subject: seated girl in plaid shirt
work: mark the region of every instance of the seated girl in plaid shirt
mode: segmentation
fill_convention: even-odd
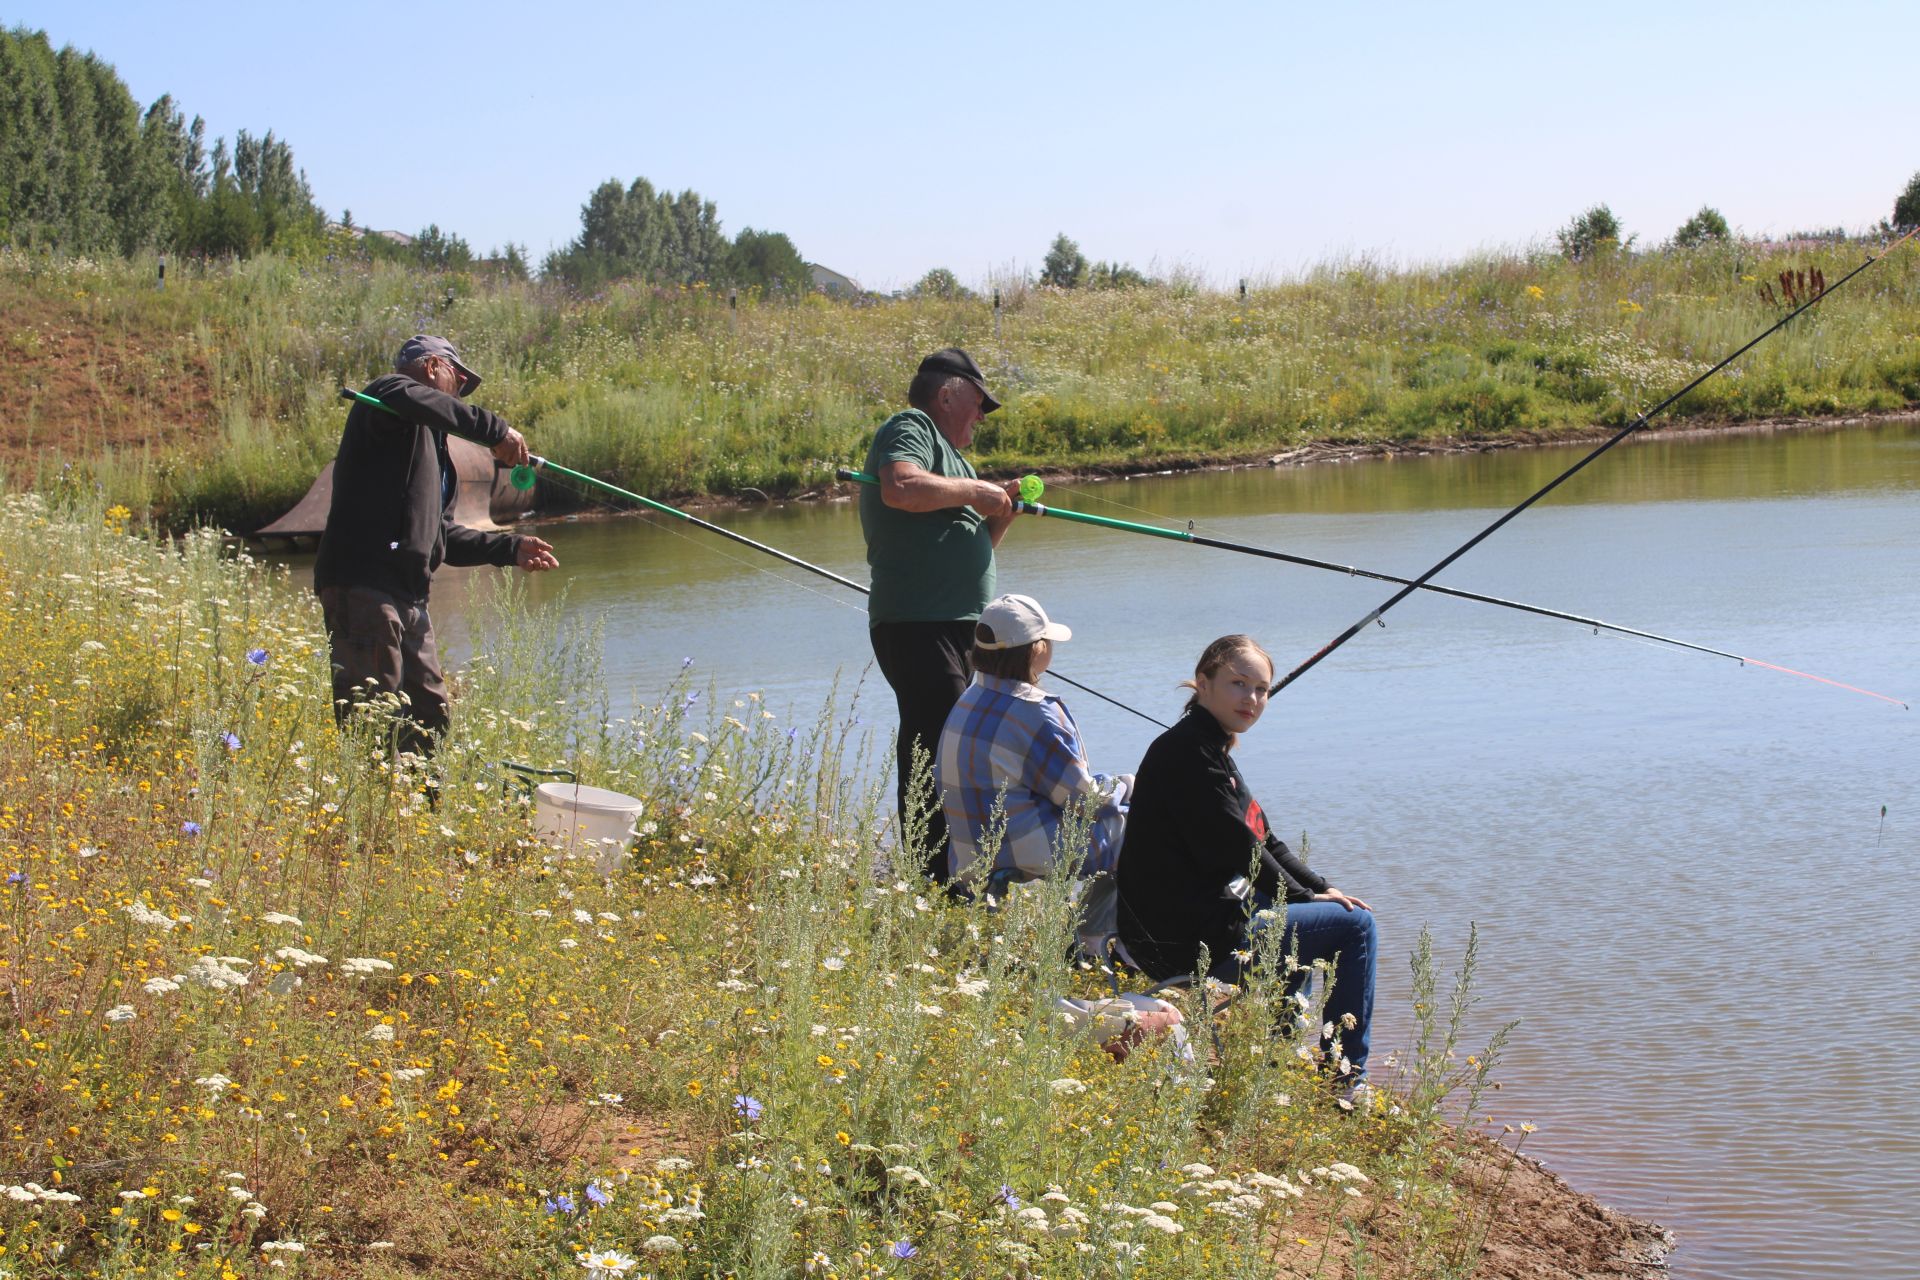
[[[1014,881],[1044,877],[1061,857],[1076,875],[1089,875],[1114,867],[1124,828],[1124,799],[1132,781],[1130,775],[1098,775],[1091,770],[1075,721],[1062,701],[1035,685],[1050,663],[1054,643],[1071,638],[1071,629],[1050,620],[1037,601],[1025,595],[1003,595],[990,602],[979,616],[971,658],[975,676],[948,717],[938,745],[935,773],[951,838],[951,880],[1006,871]],[[1083,804],[1092,820],[1085,849],[1057,850],[1059,832],[1069,804]],[[1004,832],[990,866],[984,866],[986,835],[1004,822]]]

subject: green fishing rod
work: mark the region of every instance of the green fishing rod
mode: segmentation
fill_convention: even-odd
[[[719,525],[698,518],[686,512],[530,453],[530,464],[513,467],[509,479],[515,488],[524,491],[533,488],[537,469],[635,504],[646,510],[670,516],[749,547],[866,596],[871,594],[870,588],[841,575]],[[1166,723],[1052,669],[1051,674],[1062,682],[1142,718],[1162,728],[1169,727]],[[341,397],[398,416],[396,412],[379,399],[347,388],[341,388]]]
[[[537,455],[530,455],[531,465],[514,466],[510,474],[510,484],[523,491],[533,488],[536,469],[546,470],[556,475],[633,503],[645,509],[673,517],[735,541],[841,585],[866,594],[869,589],[843,576],[711,522],[707,522],[669,505],[626,490],[581,472],[575,471]],[[341,397],[399,416],[396,412],[379,399],[350,389],[342,388]],[[483,441],[473,441],[486,447]]]
[[[1190,521],[1186,529],[1166,528],[1044,505],[1038,501],[1045,488],[1039,476],[1028,475],[1019,482],[1020,499],[1013,504],[1020,513],[1063,520],[1234,552],[1401,586],[1580,624],[1597,632],[1601,630],[1728,659],[1741,663],[1800,677],[1905,707],[1905,701],[1834,680],[1717,648],[1569,612],[1374,571],[1197,534]],[[877,485],[875,476],[842,467],[836,473],[839,479]]]

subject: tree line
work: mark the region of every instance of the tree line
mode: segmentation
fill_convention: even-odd
[[[1561,255],[1576,261],[1631,247],[1639,237],[1623,234],[1624,226],[1606,203],[1587,208],[1554,234]],[[1688,250],[1730,240],[1734,234],[1722,212],[1710,205],[1704,205],[1677,229],[1667,244],[1673,249]],[[1875,230],[1882,235],[1901,235],[1920,225],[1920,172],[1915,173],[1895,199],[1891,217],[1882,220]],[[1782,238],[1789,240],[1844,239],[1846,232],[1837,228],[1818,232],[1793,232]]]
[[[570,244],[547,257],[542,272],[586,292],[625,278],[658,284],[757,287],[768,292],[796,295],[811,288],[811,274],[798,250],[784,233],[759,231],[747,226],[730,242],[722,232],[715,204],[689,188],[676,194],[656,188],[643,176],[626,186],[610,178],[595,189],[581,209],[581,232]]]
[[[208,143],[204,118],[189,118],[169,94],[143,110],[109,62],[69,46],[55,51],[45,31],[0,28],[0,245],[82,254],[160,251],[243,258],[267,249],[298,254],[331,251],[351,242],[362,256],[452,270],[467,270],[480,262],[465,238],[430,224],[403,243],[356,228],[349,210],[331,227],[285,139],[239,130],[230,148],[224,137]],[[738,285],[797,295],[811,287],[810,270],[787,235],[746,228],[730,241],[722,232],[715,205],[692,191],[658,192],[642,177],[628,186],[609,180],[594,191],[581,211],[581,235],[546,260],[545,272],[583,290],[628,278],[659,284]],[[490,254],[488,262],[514,276],[528,275],[524,250],[511,244]]]
[[[55,52],[44,32],[0,29],[0,243],[80,254],[161,249],[209,254],[244,255],[322,236],[326,222],[285,140],[238,131],[230,148],[223,137],[208,147],[203,118],[189,120],[168,94],[142,110],[110,64],[70,46]]]

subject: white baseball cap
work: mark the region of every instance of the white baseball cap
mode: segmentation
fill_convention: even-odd
[[[1027,595],[1011,594],[997,597],[984,608],[978,620],[979,625],[993,636],[992,643],[976,638],[975,645],[982,650],[1001,650],[1019,647],[1039,640],[1064,641],[1071,638],[1072,632],[1067,626],[1051,621],[1038,601]]]

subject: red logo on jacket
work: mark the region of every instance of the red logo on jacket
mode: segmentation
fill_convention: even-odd
[[[1245,817],[1246,824],[1254,836],[1263,842],[1268,836],[1268,826],[1262,809],[1257,799],[1249,797],[1248,808]]]

